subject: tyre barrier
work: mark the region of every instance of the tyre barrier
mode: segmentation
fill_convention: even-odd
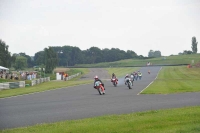
[[[31,86],[33,86],[41,83],[50,81],[50,77],[45,77],[47,78],[43,78],[32,80],[31,82]]]
[[[0,90],[7,89],[21,88],[25,87],[25,81],[20,81],[16,82],[8,82],[0,83]]]

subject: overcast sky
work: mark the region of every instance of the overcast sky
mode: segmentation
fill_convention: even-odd
[[[25,52],[26,54],[31,56],[49,46],[62,46],[66,45],[79,47],[82,51],[94,46],[101,49],[106,48],[118,48],[122,50],[133,50],[139,55],[148,56],[149,50],[160,50],[162,55],[167,56],[172,54],[176,55],[184,50],[191,50],[191,40],[194,35],[199,43],[200,39],[200,0],[0,0],[0,39],[4,41],[9,46],[9,50],[12,54],[15,53]],[[200,53],[200,44],[198,44],[198,53]]]

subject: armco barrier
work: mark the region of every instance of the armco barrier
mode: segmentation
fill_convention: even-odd
[[[31,82],[31,86],[33,86],[41,83],[50,81],[50,77],[45,77],[47,78],[43,78],[32,80]]]
[[[66,80],[69,80],[80,75],[82,73],[78,73],[67,77]]]
[[[19,81],[17,82],[8,82],[0,83],[0,90],[5,89],[9,89],[20,88],[25,87],[25,81]]]

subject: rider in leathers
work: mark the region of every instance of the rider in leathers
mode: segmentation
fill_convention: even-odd
[[[130,75],[129,77],[129,73],[128,75],[127,73],[124,79],[125,85],[127,85],[126,82],[126,80],[130,79],[131,81],[132,87],[133,85]]]
[[[95,82],[99,81],[102,85],[104,88],[105,91],[104,83],[97,77],[99,76],[95,76],[94,79],[95,79],[94,82],[94,89],[95,87]]]

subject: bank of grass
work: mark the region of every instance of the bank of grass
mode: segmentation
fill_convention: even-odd
[[[66,121],[47,124],[40,124],[33,126],[13,129],[5,130],[0,131],[3,133],[30,133],[34,132],[45,133],[125,133],[129,132],[134,133],[138,132],[141,133],[200,133],[200,106],[192,106],[194,107],[189,107],[170,109],[162,110],[158,110],[142,112],[128,114],[118,115],[110,115],[97,117],[78,120],[68,120]]]
[[[154,58],[148,59],[129,59],[123,60],[112,62],[108,62],[93,64],[78,64],[75,66],[80,67],[110,67],[115,67],[132,66],[146,66],[147,61],[148,62],[150,62],[154,65],[170,65],[187,64],[191,64],[192,62],[192,60],[194,60],[194,64],[198,62],[200,62],[200,54],[191,54],[189,55],[174,55],[163,57]]]
[[[22,88],[11,89],[5,90],[1,90],[0,93],[0,98],[8,97],[13,96],[19,95],[32,93],[37,92],[45,91],[59,88],[63,88],[71,86],[79,85],[83,84],[92,83],[92,80],[86,80],[84,81],[55,81],[45,82],[38,85]]]
[[[167,94],[174,93],[193,92],[200,92],[200,68],[188,68],[185,66],[169,66],[167,67],[163,67],[159,73],[159,74],[156,80],[146,89],[141,93],[143,94]]]
[[[116,68],[104,68],[108,71],[109,75],[112,75],[112,73],[115,73],[117,77],[122,77],[126,75],[127,74],[129,74],[135,71],[139,70],[139,67],[120,67]]]

